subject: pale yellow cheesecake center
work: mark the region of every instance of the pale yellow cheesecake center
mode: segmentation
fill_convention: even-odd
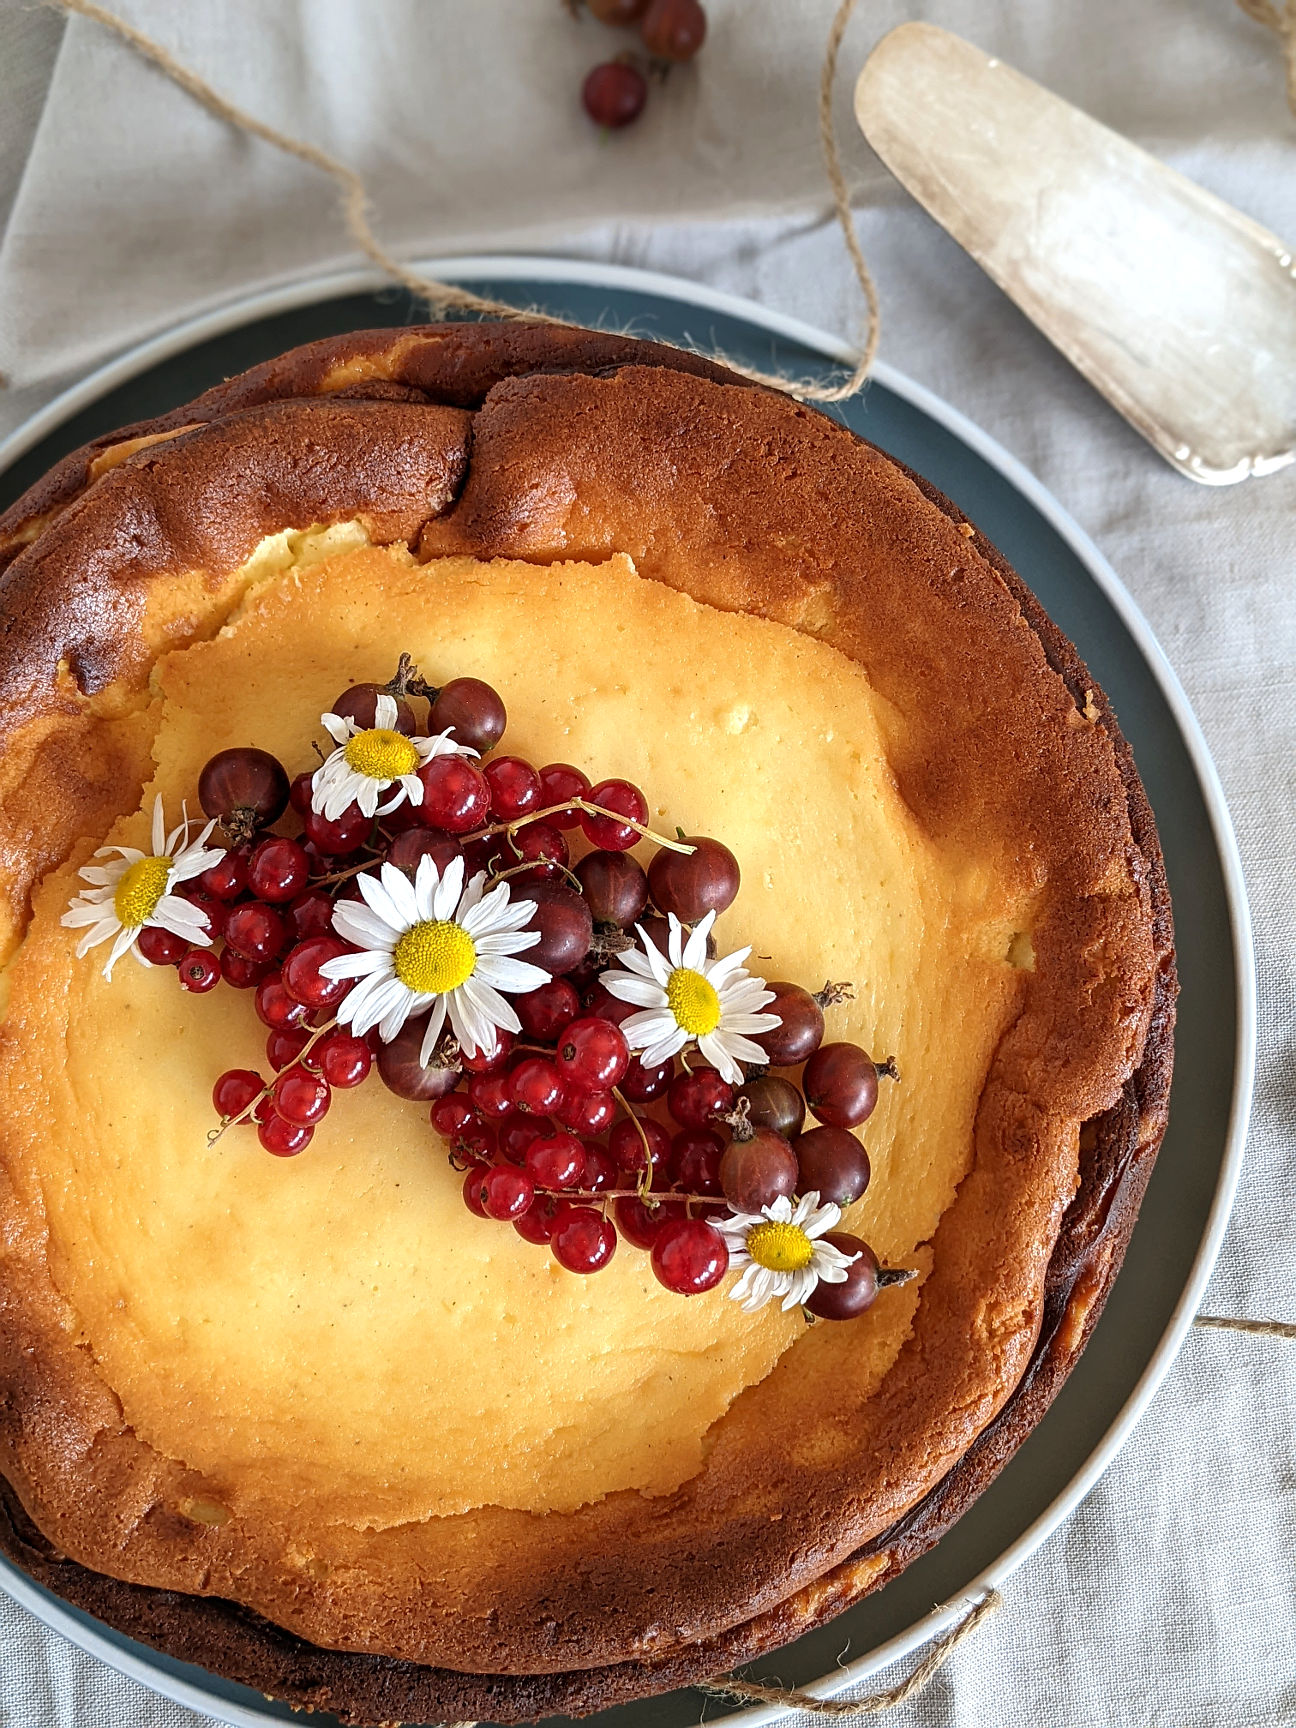
[[[212,1081],[227,1067],[265,1068],[264,1030],[245,991],[185,995],[174,971],[119,962],[110,984],[57,921],[77,885],[69,867],[42,885],[30,934],[9,972],[13,991],[0,1054],[0,1109],[20,1178],[42,1192],[52,1271],[76,1330],[140,1438],[203,1475],[217,1503],[250,1506],[308,1496],[334,1517],[375,1528],[487,1506],[564,1510],[619,1490],[664,1493],[700,1469],[712,1425],[805,1334],[804,1321],[771,1305],[750,1316],[721,1289],[687,1300],[656,1283],[647,1256],[622,1241],[606,1271],[578,1277],[510,1228],[472,1216],[424,1107],[395,1098],[375,1077],[336,1100],[303,1156],[274,1159],[242,1128],[209,1147]],[[1015,918],[975,859],[943,857],[899,798],[881,743],[880,702],[859,669],[831,648],[781,626],[713,610],[636,575],[628,560],[548,568],[453,559],[417,566],[406,553],[361,547],[295,564],[279,551],[257,563],[244,600],[216,639],[167,656],[154,674],[155,774],[142,808],[160,791],[172,822],[216,748],[250,743],[275,752],[293,774],[313,765],[320,716],[353,681],[388,678],[405,650],[433,683],[468,674],[496,685],[509,708],[505,750],[641,785],[658,828],[718,836],[742,862],[742,892],[716,928],[722,952],[751,943],[750,968],[769,978],[851,981],[855,999],[829,1010],[830,1034],[896,1057],[901,1074],[864,1132],[874,1185],[850,1219],[887,1263],[928,1265],[926,1244],[970,1161],[974,1112],[993,1047],[1016,1004],[1019,976],[1008,959]],[[885,1371],[912,1320],[913,1291],[889,1291],[862,1321],[818,1329],[797,1348],[851,1354],[853,1381]],[[470,938],[432,921],[403,936],[395,968],[414,990],[449,990],[473,968]],[[399,734],[371,730],[346,746],[357,770],[386,778],[406,771],[412,749]],[[667,989],[679,1022],[699,1035],[716,1025],[715,989],[681,969]],[[756,1257],[777,1268],[799,1265],[800,1244],[771,1236]],[[143,877],[120,890],[133,918],[157,885]],[[148,822],[134,812],[108,838],[140,844]]]

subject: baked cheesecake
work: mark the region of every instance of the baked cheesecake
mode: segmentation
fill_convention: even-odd
[[[682,352],[566,328],[447,325],[318,342],[74,454],[1,519],[0,861],[5,1017],[0,1032],[0,1437],[7,1552],[52,1590],[139,1638],[280,1697],[361,1723],[576,1714],[720,1673],[831,1617],[929,1547],[1036,1424],[1085,1342],[1117,1270],[1164,1125],[1175,990],[1170,910],[1152,817],[1107,700],[1013,571],[946,499],[830,419]],[[135,859],[219,860],[246,837],[195,816],[219,753],[261,752],[306,790],[269,828],[304,855],[345,980],[329,999],[381,1070],[395,1028],[359,1017],[365,929],[410,888],[448,929],[477,859],[505,920],[542,878],[593,897],[581,863],[616,815],[565,814],[564,862],[481,853],[478,836],[519,814],[493,761],[567,765],[584,783],[643,789],[625,857],[643,862],[677,949],[655,963],[650,912],[561,971],[583,1025],[596,999],[646,1010],[658,971],[759,984],[728,1061],[706,1043],[718,1024],[676,1016],[728,1109],[702,1132],[741,1145],[764,1066],[824,1124],[835,1118],[800,1061],[758,1061],[786,980],[821,984],[827,1045],[889,1058],[867,1118],[844,1118],[867,1150],[865,1186],[818,1205],[849,1247],[814,1264],[903,1269],[850,1318],[815,1324],[815,1301],[752,1300],[731,1205],[703,1145],[675,1211],[734,1251],[690,1296],[596,1190],[578,1208],[602,1220],[598,1267],[576,1264],[479,1188],[530,1180],[460,1132],[489,1097],[496,1033],[456,1019],[449,972],[419,973],[421,1012],[443,990],[466,1069],[439,1114],[437,1086],[344,1085],[299,1148],[238,1121],[213,1136],[213,1086],[230,1073],[267,1078],[234,1119],[272,1103],[261,979],[200,934],[189,988],[174,966],[86,948],[68,907],[100,904]],[[395,840],[438,828],[414,797],[439,749],[496,792],[468,833],[402,876]],[[326,801],[382,731],[384,807],[343,861],[304,841],[347,806]],[[702,920],[671,917],[666,864],[709,835],[740,870],[742,887]],[[502,745],[436,728],[437,700],[458,679],[492,691],[509,717]],[[538,1032],[536,941],[517,952],[504,1038]],[[661,1093],[615,1111],[645,1141],[674,1127]],[[338,718],[339,692],[391,692],[363,726]],[[593,1163],[618,1129],[595,1110],[577,1117]],[[672,1064],[630,1037],[640,1073]],[[415,1065],[436,1065],[440,1019]]]

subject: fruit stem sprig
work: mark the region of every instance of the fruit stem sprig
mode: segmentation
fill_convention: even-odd
[[[304,1059],[319,1041],[339,1023],[333,1017],[312,1032],[306,1043],[290,1063],[275,1072],[271,1080],[236,1115],[222,1118],[217,1128],[209,1132],[207,1139],[209,1148],[214,1146],[229,1128],[250,1119],[262,1101],[270,1095],[277,1080],[288,1068],[302,1064]]]
[[[645,1157],[645,1165],[640,1177],[635,1197],[645,1198],[652,1189],[653,1167],[651,1147],[639,1116],[618,1088],[612,1087],[612,1096],[633,1123],[642,1145]]]
[[[660,847],[689,856],[697,849],[693,845],[674,840],[660,834],[629,816],[581,798],[574,798],[543,809],[530,812],[509,821],[489,825],[464,837],[466,842],[499,834],[513,835],[518,829],[533,822],[574,811],[605,817],[620,825],[631,829]]]

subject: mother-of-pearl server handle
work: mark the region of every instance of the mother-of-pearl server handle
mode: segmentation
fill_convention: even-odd
[[[1175,468],[1200,483],[1222,485],[1273,472],[1296,460],[1296,259],[1278,237],[1101,124],[971,44],[930,24],[909,22],[886,34],[868,59],[855,88],[855,113],[866,138],[894,175],[1078,369]]]

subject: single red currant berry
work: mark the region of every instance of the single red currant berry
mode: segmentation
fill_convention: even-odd
[[[495,1161],[498,1148],[495,1130],[483,1121],[469,1123],[460,1129],[451,1143],[455,1152],[476,1162],[488,1165]]]
[[[227,948],[249,960],[265,963],[275,960],[288,940],[288,928],[284,915],[274,908],[263,904],[251,903],[232,907],[227,915],[224,935]]]
[[[465,758],[458,756],[439,756],[425,763],[417,772],[425,790],[421,808],[425,822],[452,834],[465,833],[484,824],[488,819],[490,807],[490,789],[484,774]]]
[[[607,1264],[615,1253],[616,1231],[611,1223],[592,1207],[569,1205],[558,1219],[551,1235],[550,1246],[557,1262],[571,1272],[585,1274],[595,1272]]]
[[[733,1109],[736,1095],[733,1087],[713,1068],[699,1067],[690,1072],[680,1073],[670,1084],[667,1100],[668,1109],[678,1124],[685,1128],[701,1128],[715,1118]]]
[[[661,1123],[650,1117],[635,1118],[627,1117],[616,1123],[609,1136],[608,1143],[609,1154],[620,1170],[629,1173],[636,1173],[644,1169],[650,1156],[654,1173],[665,1170],[669,1162],[671,1150],[671,1137]],[[645,1138],[648,1144],[645,1151]]]
[[[356,980],[348,978],[335,979],[324,975],[321,969],[327,962],[350,952],[346,944],[336,937],[322,936],[307,939],[293,947],[284,958],[281,971],[282,984],[288,995],[310,1008],[337,1006],[354,986]]]
[[[486,1171],[481,1180],[482,1205],[487,1216],[500,1221],[514,1221],[527,1211],[535,1198],[535,1184],[528,1173],[510,1165],[504,1165]]]
[[[177,891],[179,896],[200,909],[204,915],[206,934],[214,941],[220,940],[226,933],[228,919],[231,909],[227,904],[201,889],[195,881],[182,885]]]
[[[586,112],[597,125],[610,129],[618,129],[632,123],[641,112],[647,99],[648,85],[643,73],[635,66],[626,62],[615,60],[596,65],[585,78],[581,99]]]
[[[213,1105],[218,1115],[224,1120],[240,1115],[264,1091],[265,1083],[259,1074],[250,1070],[231,1069],[221,1074],[215,1083],[212,1095]]]
[[[351,1089],[360,1084],[368,1077],[373,1065],[373,1056],[366,1041],[338,1028],[321,1041],[312,1053],[312,1060],[330,1086],[339,1089]]]
[[[608,1150],[597,1141],[588,1139],[583,1142],[585,1153],[585,1169],[578,1185],[582,1190],[593,1193],[600,1193],[617,1187],[620,1173]]]
[[[572,1086],[586,1090],[606,1091],[618,1085],[626,1073],[630,1058],[629,1046],[621,1029],[605,1018],[589,1016],[574,1020],[563,1033],[558,1047],[557,1066],[563,1081]]]
[[[475,678],[463,677],[452,680],[440,690],[430,709],[428,731],[435,735],[451,730],[455,742],[484,753],[493,748],[504,734],[507,721],[505,706],[500,696],[491,686]]]
[[[219,983],[221,978],[221,967],[210,951],[195,947],[190,949],[178,965],[180,983],[185,990],[194,993],[207,993]]]
[[[271,1095],[274,1110],[288,1121],[312,1125],[320,1121],[327,1112],[331,1101],[330,1087],[323,1077],[299,1065],[294,1065],[279,1075],[274,1084]]]
[[[508,1060],[515,1042],[514,1034],[505,1029],[497,1028],[495,1045],[490,1051],[478,1049],[470,1056],[462,1052],[459,1058],[460,1066],[469,1073],[493,1073],[503,1068]]]
[[[616,1117],[617,1105],[611,1091],[572,1089],[567,1090],[563,1100],[553,1113],[559,1122],[579,1135],[595,1137],[604,1133],[611,1127]]]
[[[533,766],[518,756],[497,756],[487,764],[484,771],[491,795],[491,813],[497,821],[509,821],[542,807],[542,785],[539,774]]]
[[[804,1304],[808,1311],[825,1320],[852,1320],[870,1307],[877,1294],[879,1265],[873,1251],[860,1239],[848,1233],[833,1231],[820,1239],[849,1256],[858,1256],[848,1268],[845,1280],[839,1283],[819,1282]]]
[[[713,1198],[722,1195],[720,1169],[726,1143],[712,1130],[703,1128],[683,1129],[672,1141],[671,1166],[672,1181],[685,1193]]]
[[[666,1093],[674,1075],[674,1062],[671,1060],[651,1068],[645,1068],[639,1057],[632,1057],[619,1089],[628,1102],[641,1103],[652,1101]]]
[[[220,861],[198,875],[197,882],[203,892],[221,901],[233,901],[247,886],[248,851],[241,847],[232,847],[225,852]]]
[[[483,1120],[463,1092],[455,1092],[436,1100],[431,1106],[430,1117],[432,1125],[443,1138],[452,1141],[459,1130],[474,1122]]]
[[[272,1110],[264,1119],[258,1122],[258,1137],[263,1148],[274,1155],[284,1157],[293,1156],[303,1151],[312,1141],[314,1130],[313,1126],[291,1122]]]
[[[607,1020],[616,1025],[620,1025],[633,1014],[640,1011],[635,1005],[624,1001],[608,992],[602,981],[597,981],[589,993],[586,1014]]]
[[[300,941],[312,936],[331,935],[333,930],[332,919],[334,902],[328,893],[320,889],[308,889],[292,901],[288,909],[288,923],[293,940]]]
[[[637,1197],[622,1196],[612,1204],[619,1233],[635,1247],[650,1250],[654,1245],[660,1232],[667,1224],[683,1219],[686,1215],[684,1202],[663,1201],[650,1206]]]
[[[331,820],[312,810],[305,816],[303,825],[306,837],[324,856],[341,857],[351,854],[365,844],[373,830],[373,819],[366,817],[356,804],[345,809],[338,818]]]
[[[510,1111],[500,1124],[498,1134],[499,1150],[506,1159],[519,1166],[525,1165],[528,1149],[537,1140],[555,1133],[555,1125],[548,1116],[534,1116],[517,1109]]]
[[[263,1024],[272,1029],[283,1029],[302,1024],[310,1011],[289,995],[284,988],[279,974],[272,972],[262,979],[256,987],[255,1000],[256,1011]]]
[[[518,873],[516,892],[521,893],[523,884],[533,881],[555,879],[561,874],[561,867],[566,866],[570,855],[566,840],[556,828],[543,821],[535,821],[519,830],[514,837],[505,857],[514,853],[513,863],[531,862],[534,866],[532,870]]]
[[[537,1246],[549,1245],[553,1231],[566,1207],[565,1203],[551,1196],[537,1195],[528,1211],[514,1221],[514,1228],[523,1239]]]
[[[253,851],[248,861],[247,872],[248,886],[258,899],[274,904],[286,903],[296,897],[306,886],[309,874],[309,860],[300,842],[279,836],[272,836],[262,841]]]
[[[475,1163],[468,1171],[463,1181],[462,1192],[465,1205],[476,1216],[483,1219],[487,1217],[483,1203],[482,1179],[485,1173],[485,1166]]]
[[[220,955],[219,966],[222,979],[232,987],[240,989],[254,988],[269,970],[269,963],[250,959],[242,955],[227,945]]]
[[[163,966],[177,965],[189,951],[191,944],[187,939],[156,926],[148,926],[141,931],[136,944],[138,953],[151,964]]]
[[[276,1073],[295,1063],[302,1054],[310,1040],[311,1034],[309,1028],[303,1026],[269,1032],[266,1042],[267,1061]]]
[[[809,1108],[824,1125],[840,1128],[851,1128],[859,1125],[871,1115],[876,1105],[878,1093],[877,1069],[870,1056],[859,1047],[848,1043],[834,1043],[820,1046],[810,1058],[802,1075],[802,1085]]]
[[[470,1075],[467,1091],[470,1101],[483,1117],[492,1121],[502,1121],[514,1107],[511,1085],[511,1076],[502,1070]]]
[[[562,1075],[554,1062],[542,1057],[525,1058],[509,1073],[509,1083],[512,1100],[518,1107],[535,1115],[552,1114],[564,1099],[565,1091]]]
[[[702,1219],[686,1218],[668,1223],[659,1232],[652,1246],[652,1265],[655,1276],[667,1289],[682,1295],[695,1295],[713,1289],[726,1274],[729,1264],[729,1254],[724,1238],[716,1228]]]
[[[536,1139],[526,1150],[526,1167],[538,1187],[553,1190],[559,1190],[578,1186],[585,1170],[586,1156],[584,1144],[574,1135],[569,1133],[559,1133]]]
[[[612,851],[628,851],[643,837],[635,828],[615,818],[626,817],[646,826],[649,812],[646,800],[637,787],[624,780],[611,779],[600,782],[591,789],[587,800],[614,814],[605,816],[582,811],[580,820],[583,832],[593,846]]]
[[[567,978],[555,978],[531,992],[512,999],[525,1037],[543,1043],[554,1043],[580,1012],[580,997],[575,987]]]
[[[539,769],[542,791],[542,807],[548,809],[588,795],[590,784],[588,777],[579,769],[566,763],[553,763]],[[554,828],[567,830],[579,826],[580,813],[569,810],[552,815],[548,820]]]

